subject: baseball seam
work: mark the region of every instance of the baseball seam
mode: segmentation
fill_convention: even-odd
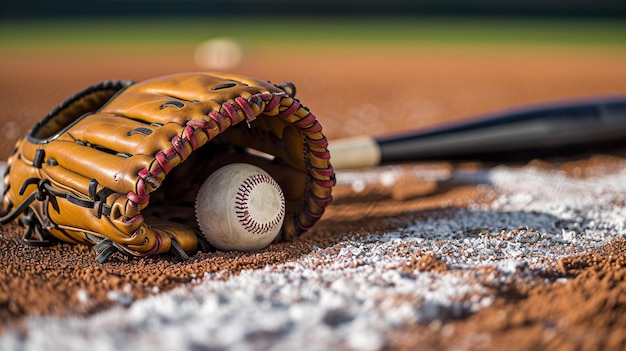
[[[281,204],[279,212],[271,221],[264,223],[260,223],[251,217],[249,210],[249,198],[254,188],[259,184],[266,183],[272,186],[283,197],[281,187],[271,177],[261,174],[257,174],[246,178],[239,187],[236,195],[235,206],[237,218],[241,225],[250,233],[259,235],[268,232],[277,226],[285,215],[285,200],[281,201]]]

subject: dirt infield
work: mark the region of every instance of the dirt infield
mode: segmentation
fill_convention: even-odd
[[[467,49],[416,48],[384,53],[366,51],[325,53],[259,52],[247,56],[234,72],[279,82],[289,80],[298,86],[298,97],[318,116],[329,139],[365,134],[378,135],[427,126],[526,103],[594,95],[626,93],[626,52],[618,51],[550,50],[533,54],[520,49],[471,51]],[[120,306],[127,306],[174,289],[198,284],[204,278],[228,281],[246,271],[288,265],[308,255],[327,260],[316,250],[327,249],[324,254],[341,255],[332,251],[333,246],[440,218],[454,220],[448,209],[474,211],[489,219],[490,211],[477,211],[499,199],[501,194],[480,182],[447,182],[436,184],[400,177],[392,184],[367,183],[357,190],[353,181],[339,182],[333,204],[314,230],[295,242],[275,244],[258,253],[200,252],[184,263],[168,256],[129,261],[119,257],[106,264],[97,264],[95,252],[87,247],[62,244],[49,248],[26,247],[17,242],[21,231],[16,225],[1,226],[0,244],[0,329],[28,339],[33,317],[89,317]],[[498,265],[477,264],[474,270],[462,269],[463,274],[474,274],[482,295],[494,297],[479,308],[444,311],[431,318],[404,320],[384,329],[382,341],[369,344],[376,349],[452,349],[573,350],[626,349],[626,239],[626,218],[622,218],[610,240],[590,249],[564,245],[557,259],[539,256],[540,265],[514,268],[508,279],[487,279],[503,274]],[[16,52],[0,55],[0,120],[0,156],[5,160],[15,140],[61,100],[93,82],[110,79],[142,79],[175,72],[196,71],[190,53],[130,55],[36,55]],[[626,155],[623,150],[604,154],[590,153],[565,159],[533,160],[527,164],[505,165],[514,171],[520,168],[529,172],[529,182],[536,173],[554,175],[552,179],[604,181],[605,177],[620,177],[626,184]],[[422,272],[445,275],[456,269],[454,262],[427,251],[408,253],[403,262],[388,270],[414,276]],[[450,177],[499,170],[496,164],[438,162],[403,166],[393,171],[408,172],[414,167],[446,173]],[[464,231],[467,238],[518,234],[531,228],[507,228],[504,234]],[[611,206],[617,211],[624,211],[626,194],[611,194]],[[359,349],[361,344],[351,339],[337,347]],[[261,348],[272,347],[270,336],[255,335],[270,344],[255,344]],[[341,324],[342,315],[333,315],[329,324]],[[388,255],[402,257],[402,244]],[[410,301],[399,295],[398,304]],[[386,170],[370,170],[378,176]],[[461,297],[470,301],[472,293]]]

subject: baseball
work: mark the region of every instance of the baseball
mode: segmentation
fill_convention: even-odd
[[[200,189],[197,196],[195,205],[197,222],[201,231],[210,244],[221,250],[253,251],[265,248],[276,238],[282,226],[285,215],[285,201],[283,192],[279,185],[269,174],[259,167],[244,163],[233,163],[220,168],[209,176]]]

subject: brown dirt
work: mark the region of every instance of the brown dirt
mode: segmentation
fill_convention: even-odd
[[[298,97],[318,115],[330,139],[358,134],[380,134],[415,128],[529,102],[589,95],[626,92],[626,52],[557,51],[531,53],[521,50],[481,52],[419,48],[385,53],[292,54],[287,52],[259,53],[254,59],[247,59],[235,72],[276,81],[291,80],[298,86]],[[409,184],[403,179],[407,194],[398,189],[384,192],[371,188],[357,195],[346,186],[336,189],[337,200],[314,230],[295,242],[276,244],[259,253],[199,253],[184,263],[167,256],[129,261],[119,257],[103,265],[96,263],[94,251],[87,247],[63,244],[48,248],[25,247],[19,243],[20,228],[14,225],[1,226],[0,239],[0,329],[30,315],[87,315],[113,306],[105,293],[112,289],[129,292],[136,298],[143,298],[201,278],[204,273],[225,270],[235,275],[241,270],[294,260],[318,247],[340,241],[348,232],[352,236],[396,227],[402,221],[410,222],[420,218],[423,212],[452,205],[459,206],[490,196],[484,189],[469,185],[456,186],[441,192],[430,185]],[[391,349],[539,349],[574,350],[625,349],[626,338],[626,240],[618,240],[588,254],[562,258],[550,278],[568,277],[566,282],[531,286],[510,286],[495,290],[497,298],[493,305],[463,319],[414,326],[406,329],[389,331],[395,341]],[[98,80],[131,78],[138,80],[169,73],[198,70],[191,61],[191,52],[174,54],[65,55],[61,53],[13,53],[0,54],[0,110],[4,111],[0,131],[0,157],[5,158],[17,137],[70,94]],[[613,165],[626,163],[624,156],[585,155],[565,163],[533,160],[536,167],[558,168],[579,177],[611,171]],[[412,260],[408,269],[446,271],[446,265],[430,255]],[[89,303],[76,303],[80,289],[89,291]],[[467,167],[487,167],[478,163]]]
[[[491,306],[465,319],[445,324],[435,321],[426,326],[418,326],[409,331],[394,332],[397,343],[391,347],[403,350],[424,349],[479,349],[500,350],[504,349],[537,350],[623,350],[626,344],[626,299],[623,295],[626,291],[626,240],[618,240],[599,250],[593,250],[590,254],[567,257],[560,260],[561,272],[555,273],[571,279],[566,282],[530,287],[510,287],[506,293],[500,293],[497,301]]]

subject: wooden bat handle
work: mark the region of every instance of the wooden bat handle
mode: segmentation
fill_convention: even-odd
[[[331,154],[331,162],[335,169],[348,169],[373,167],[381,164],[381,150],[379,145],[375,138],[368,136],[361,136],[359,137],[341,139],[334,141],[330,141],[328,147]]]

